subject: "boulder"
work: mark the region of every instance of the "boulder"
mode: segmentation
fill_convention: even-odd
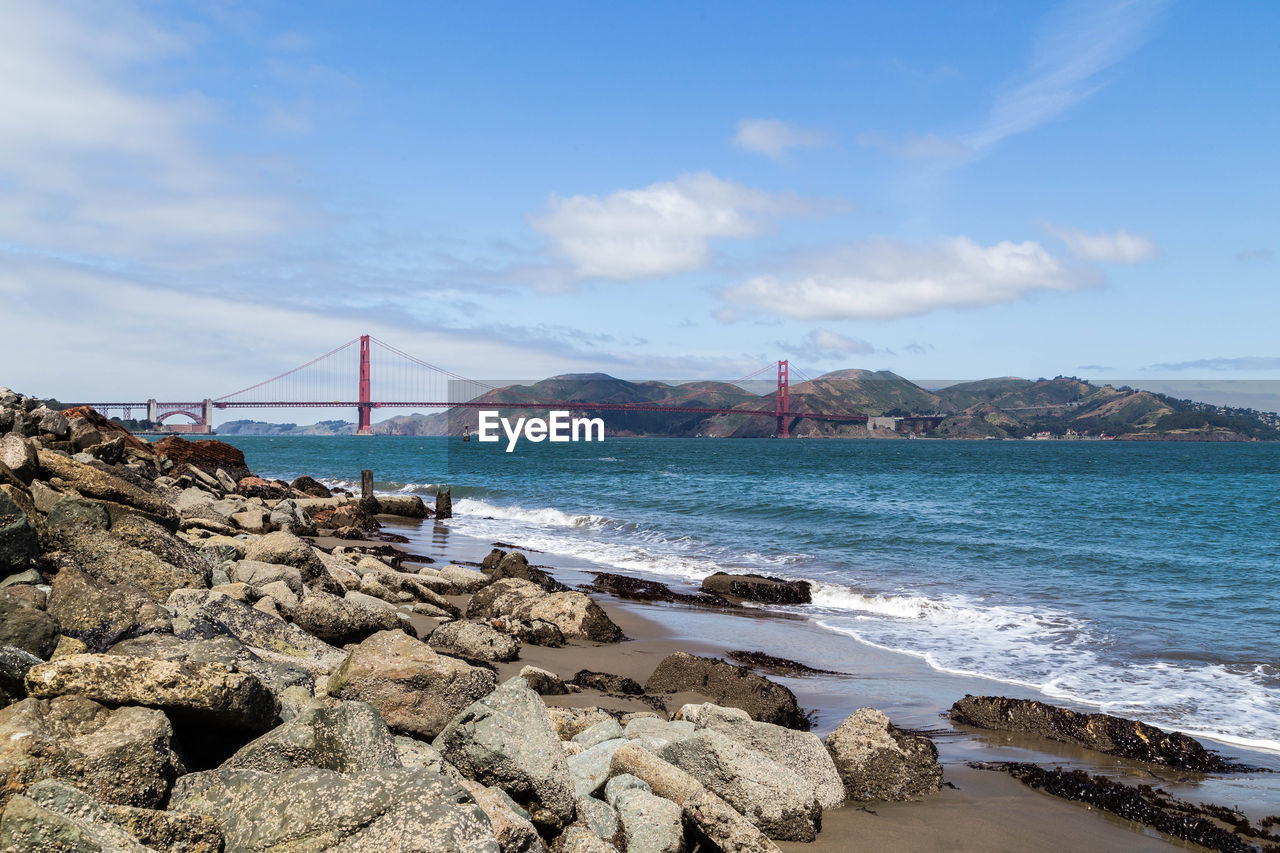
[[[629,853],[681,853],[685,850],[682,808],[675,803],[638,788],[629,788],[619,792],[612,800],[622,826],[622,833],[625,840],[624,849]]]
[[[655,795],[671,801],[681,807],[685,822],[707,838],[716,849],[738,853],[780,853],[779,849],[749,820],[691,775],[635,743],[627,743],[617,749],[611,762],[610,776],[631,775],[647,784]]]
[[[499,787],[528,809],[534,824],[548,832],[566,826],[574,817],[574,795],[567,762],[546,708],[539,697],[518,677],[505,682],[491,693],[468,706],[449,722],[433,743],[437,750],[464,775],[484,785]]]
[[[543,621],[555,626],[566,638],[605,643],[617,642],[624,639],[621,629],[613,622],[602,608],[582,593],[572,592],[548,593],[530,581],[512,578],[497,581],[474,595],[468,604],[466,614],[468,618],[486,619],[504,617],[530,622]]]
[[[111,526],[111,519],[109,511],[103,503],[74,495],[67,495],[59,498],[50,510],[46,522],[48,527],[56,531],[65,528],[85,525],[102,530],[109,530]],[[54,541],[60,535],[55,532]]]
[[[57,646],[60,628],[56,618],[13,595],[0,590],[0,646],[11,646],[47,660]]]
[[[582,824],[573,824],[565,829],[554,841],[551,848],[552,853],[618,853],[618,848],[601,838],[590,828]],[[440,503],[438,494],[436,503]]]
[[[210,639],[221,636],[232,637],[252,649],[276,655],[286,660],[295,660],[302,666],[330,670],[344,660],[345,652],[316,638],[299,628],[255,609],[222,593],[206,590],[176,590],[166,603],[174,615],[174,634],[185,640]]]
[[[278,481],[271,481],[255,476],[250,476],[239,479],[235,486],[235,491],[242,496],[252,498],[258,498],[265,501],[279,500],[287,496],[289,492],[288,484]]]
[[[568,591],[569,587],[557,581],[544,570],[531,566],[523,553],[517,551],[507,552],[495,548],[481,563],[481,570],[491,581],[509,578],[514,578],[532,582],[549,592],[561,592]]]
[[[42,663],[41,659],[25,650],[10,646],[0,646],[0,708],[6,707],[26,697],[25,675],[32,666]]]
[[[186,640],[167,634],[151,634],[117,643],[108,650],[110,654],[172,661],[221,664],[230,669],[255,676],[276,698],[282,705],[282,718],[292,719],[301,704],[306,702],[314,695],[315,681],[311,673],[285,656],[274,659],[265,659],[231,636],[218,636],[210,639]]]
[[[336,698],[364,701],[376,708],[393,731],[423,738],[435,737],[461,711],[494,689],[496,678],[493,672],[438,653],[427,645],[410,637],[401,630],[376,633],[354,648],[329,678],[328,693]]]
[[[137,517],[127,517],[113,522],[111,532],[85,527],[57,531],[57,550],[45,554],[49,562],[58,567],[75,566],[94,578],[113,584],[130,584],[144,590],[154,601],[163,602],[174,590],[209,586],[211,569],[208,563],[189,545],[158,526]]]
[[[250,544],[246,550],[245,559],[294,567],[299,569],[304,586],[340,596],[346,590],[326,572],[324,564],[309,544],[293,534],[285,531],[278,531],[261,537]]]
[[[518,673],[534,691],[543,696],[554,695],[567,695],[569,691],[568,687],[556,674],[544,669],[526,664]]]
[[[312,497],[327,498],[332,496],[331,491],[325,486],[306,474],[295,479],[291,484],[291,488],[302,493]]]
[[[12,433],[0,434],[0,463],[6,466],[20,481],[29,486],[38,472],[38,460],[36,451],[30,441]]]
[[[70,435],[70,426],[66,418],[59,412],[52,410],[44,405],[31,412],[32,418],[37,420],[39,433],[43,436],[47,436],[57,440],[67,440]]]
[[[753,720],[744,710],[708,704],[685,705],[675,714],[675,719],[688,722],[697,729],[710,729],[725,735],[746,747],[766,756],[812,784],[819,803],[825,809],[837,808],[845,801],[845,790],[833,759],[821,740],[813,734]],[[632,725],[644,724],[640,719],[627,728],[627,736],[633,736]]]
[[[314,590],[305,595],[294,610],[292,616],[294,624],[322,640],[338,645],[358,642],[380,631],[393,630],[399,627],[400,621],[395,611],[368,605],[358,600],[350,600]]]
[[[452,564],[448,564],[435,571],[437,575],[451,585],[451,594],[473,594],[490,583],[491,579],[483,573],[475,570]]]
[[[748,667],[738,667],[721,660],[677,652],[663,659],[644,686],[647,693],[670,693],[693,691],[706,696],[716,705],[741,708],[755,720],[804,731],[810,728],[809,720],[801,710],[793,693],[786,687],[751,671]]]
[[[621,823],[617,813],[611,804],[592,797],[581,797],[576,801],[577,823],[585,826],[602,839],[617,844],[622,843]]]
[[[271,526],[278,530],[294,533],[296,535],[315,535],[316,527],[307,513],[292,500],[285,499],[279,501],[272,509],[269,518]]]
[[[184,775],[174,787],[169,809],[182,813],[206,815],[215,819],[224,830],[227,851],[290,851],[360,853],[502,853],[489,820],[467,791],[445,776],[427,769],[394,768],[347,774],[311,767],[272,773],[243,769],[224,768]]]
[[[174,779],[186,770],[173,747],[173,728],[162,711],[131,706],[113,710],[81,696],[64,696],[49,700],[29,698],[0,710],[0,802],[45,778],[61,779],[107,803],[153,808],[165,800]]]
[[[610,764],[614,751],[627,742],[626,738],[618,737],[595,743],[568,757],[567,762],[575,798],[593,796],[604,786],[609,776]],[[580,747],[585,746],[575,741]]]
[[[183,520],[197,520],[215,522],[223,524],[230,524],[232,512],[221,512],[214,497],[208,491],[195,487],[189,487],[181,492],[173,503],[173,507],[179,514]]]
[[[548,712],[556,728],[558,737],[564,741],[569,741],[578,734],[596,724],[607,720],[614,719],[614,715],[599,707],[566,708],[550,706]]]
[[[586,749],[609,740],[624,738],[624,729],[616,719],[611,717],[587,728],[572,737],[571,740]]]
[[[462,784],[489,819],[502,853],[546,853],[546,847],[525,811],[518,805],[500,788],[488,787],[466,779]]]
[[[891,724],[887,716],[877,709],[863,708],[848,717],[825,740],[850,799],[861,801],[879,800],[898,801],[917,799],[942,787],[942,772],[933,743],[926,737],[906,733]]]
[[[427,518],[428,510],[420,497],[416,495],[397,495],[395,496],[379,496],[378,501],[378,513],[418,519]]]
[[[222,853],[223,837],[217,824],[212,818],[100,802],[81,791],[60,781],[49,779],[35,783],[21,798],[39,807],[43,812],[39,819],[19,828],[13,819],[0,819],[0,844],[0,849],[51,850],[159,850],[181,851],[185,853]],[[35,813],[19,806],[14,813],[26,815]]]
[[[168,527],[176,529],[179,517],[174,510],[161,496],[147,491],[131,482],[97,467],[100,463],[92,465],[82,463],[48,450],[39,450],[38,455],[40,470],[46,478],[59,478],[83,496],[111,502],[140,510],[162,521]]]
[[[571,682],[581,687],[597,690],[607,694],[632,695],[644,695],[644,688],[631,678],[614,674],[583,669],[576,672]]]
[[[259,588],[274,582],[283,582],[297,596],[302,597],[304,590],[301,571],[296,566],[271,563],[253,559],[244,559],[231,566],[228,573],[233,582],[243,583]]]
[[[0,575],[7,575],[23,571],[31,567],[34,560],[40,553],[40,544],[36,526],[28,515],[11,496],[7,490],[0,489]]]
[[[274,697],[255,676],[234,671],[224,664],[159,660],[107,654],[79,654],[36,666],[26,673],[28,694],[39,699],[75,694],[112,706],[133,705],[163,709],[175,720],[190,721],[209,728],[260,731],[270,728],[278,715],[278,705]]]
[[[130,584],[113,584],[92,578],[74,566],[65,566],[53,579],[47,606],[48,613],[59,621],[61,634],[80,640],[89,651],[101,652],[121,640],[149,633],[170,633],[172,628],[170,614],[143,590]]]
[[[0,842],[5,850],[14,853],[41,853],[45,851],[58,851],[62,853],[147,853],[151,848],[145,847],[118,827],[94,821],[88,815],[67,814],[43,807],[28,797],[20,795],[12,798],[0,816]]]
[[[431,578],[384,568],[373,569],[370,565],[375,560],[363,561],[357,567],[358,572],[363,566],[364,573],[360,579],[359,591],[395,604],[418,602],[428,604],[452,615],[459,615],[459,609],[442,596],[435,587],[443,587],[447,592],[447,585]]]
[[[231,522],[244,531],[255,534],[264,534],[270,531],[269,513],[265,509],[255,506],[250,506],[232,513],[230,517]]]
[[[520,644],[518,640],[482,622],[460,620],[442,624],[433,631],[428,640],[430,646],[440,651],[471,659],[499,662],[513,661],[519,656]]]
[[[231,445],[217,440],[204,440],[190,441],[176,435],[170,435],[151,444],[149,449],[157,455],[166,455],[175,465],[169,472],[170,476],[176,477],[193,469],[213,476],[218,469],[222,469],[234,479],[238,480],[251,474],[246,464],[243,452]]]
[[[759,602],[778,604],[803,604],[811,602],[811,584],[806,581],[793,581],[752,574],[729,574],[722,572],[717,572],[703,579],[701,587],[704,592],[729,597]]]
[[[1136,721],[1100,713],[1082,713],[1032,700],[967,695],[952,706],[950,716],[953,721],[985,729],[1026,733],[1108,754],[1199,773],[1228,772],[1237,768],[1193,738],[1177,732],[1170,732]]]
[[[244,746],[222,764],[223,768],[255,770],[274,773],[305,767],[314,767],[346,773],[401,767],[395,740],[377,710],[363,702],[343,701],[327,705],[316,699],[293,719]]]
[[[659,757],[688,773],[732,806],[770,838],[790,841],[809,842],[814,841],[821,824],[821,810],[812,784],[776,762],[716,731],[707,729],[695,732],[692,736],[670,743],[658,750]]]

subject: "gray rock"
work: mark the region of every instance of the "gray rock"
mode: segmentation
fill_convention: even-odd
[[[292,617],[300,601],[298,595],[283,581],[276,581],[266,584],[258,589],[262,596],[270,596],[281,610]],[[307,629],[306,625],[301,624],[298,626]],[[317,636],[321,636],[317,632],[310,631]],[[322,593],[316,593],[320,595],[327,595]]]
[[[296,659],[327,670],[337,667],[347,656],[343,651],[319,640],[297,627],[257,610],[224,594],[207,590],[177,590],[169,597],[168,606],[174,613],[174,634],[183,639],[209,639],[219,636],[229,636],[254,649]]]
[[[620,840],[622,827],[616,810],[609,804],[593,797],[581,797],[576,801],[577,823],[586,827],[603,840],[614,843]]]
[[[161,520],[175,528],[179,519],[177,514],[165,499],[96,466],[78,462],[49,450],[39,450],[38,457],[40,469],[45,478],[60,478],[83,496],[108,501],[137,509]]]
[[[506,578],[495,582],[474,595],[468,605],[467,618],[482,618],[507,617],[524,621],[543,621],[554,625],[566,638],[605,643],[619,642],[623,637],[622,631],[595,602],[582,593],[576,592],[549,593],[532,582],[515,578]]]
[[[669,744],[658,751],[659,757],[688,773],[732,806],[771,838],[803,842],[814,841],[820,826],[821,812],[812,783],[756,751],[749,749],[717,731],[704,729],[687,738]]]
[[[471,594],[488,585],[492,580],[484,573],[453,564],[448,564],[435,571],[439,576],[451,584],[453,594]]]
[[[67,440],[70,436],[70,425],[68,420],[60,413],[43,406],[31,412],[32,418],[38,418],[38,426],[40,433],[50,435],[56,440]]]
[[[618,853],[618,848],[596,835],[593,830],[582,824],[574,824],[566,829],[557,837],[552,846],[552,853]]]
[[[503,853],[546,853],[546,847],[529,818],[528,814],[500,788],[484,786],[468,780],[462,784],[487,816]]]
[[[447,776],[458,784],[463,785],[469,781],[432,746],[427,742],[396,734],[393,738],[401,766],[409,768],[427,768]]]
[[[183,640],[171,635],[152,634],[118,643],[109,650],[110,654],[165,660],[223,664],[227,668],[254,675],[282,704],[281,716],[291,720],[295,713],[285,713],[300,700],[304,704],[311,699],[315,689],[314,677],[305,667],[289,662],[291,658],[264,659],[238,640],[227,635],[201,640]]]
[[[472,659],[501,662],[512,661],[519,657],[520,645],[518,640],[484,623],[464,620],[459,620],[441,625],[433,631],[428,641],[429,645],[441,651]]]
[[[314,767],[346,773],[401,767],[401,763],[395,740],[375,708],[361,702],[338,702],[328,706],[316,699],[291,721],[250,742],[223,763],[223,768],[256,770],[271,773],[306,767]]]
[[[78,451],[84,451],[99,445],[103,442],[103,435],[88,419],[80,417],[70,419],[70,434],[69,439],[74,449]]]
[[[62,853],[148,853],[149,849],[117,827],[96,822],[86,816],[65,814],[45,808],[26,796],[16,796],[9,802],[0,818],[0,841],[4,850],[16,853],[40,853],[44,851],[58,851]]]
[[[217,468],[214,473],[214,478],[222,489],[228,493],[233,493],[237,490],[237,485],[236,481],[228,472],[221,468]]]
[[[40,850],[79,849],[85,841],[100,842],[102,846],[86,848],[97,850],[166,850],[187,853],[221,853],[223,846],[222,834],[215,821],[207,817],[102,803],[70,785],[51,779],[38,782],[26,791],[24,798],[46,812],[45,819],[23,832],[6,831],[4,821],[0,819],[0,838],[23,849]],[[21,847],[24,836],[32,846]]]
[[[647,693],[670,693],[693,691],[706,696],[716,705],[741,708],[755,720],[805,731],[810,728],[809,721],[800,709],[793,693],[786,687],[751,671],[749,667],[740,667],[715,659],[677,652],[663,659],[645,684]]]
[[[490,694],[470,705],[448,723],[432,745],[465,776],[483,784],[502,788],[518,802],[526,804],[534,824],[545,830],[560,829],[573,819],[575,797],[567,763],[553,724],[539,696],[518,677],[505,682]]]
[[[251,559],[243,559],[232,566],[229,575],[233,581],[261,587],[274,582],[284,582],[297,598],[303,595],[304,589],[301,571],[296,566],[269,563]]]
[[[22,650],[46,660],[57,646],[60,628],[56,618],[11,594],[0,592],[0,646],[11,646]]]
[[[38,463],[36,451],[29,441],[13,433],[0,434],[0,464],[6,465],[18,479],[28,485],[32,482],[38,471]]]
[[[103,503],[73,495],[67,495],[58,499],[48,514],[47,523],[50,528],[64,528],[85,525],[102,530],[109,530],[111,526],[110,514]]]
[[[566,684],[554,673],[528,664],[520,670],[519,674],[533,690],[543,696],[554,695],[567,695],[569,690]]]
[[[48,613],[58,620],[61,634],[81,640],[91,652],[102,652],[120,640],[150,633],[170,633],[172,628],[170,614],[139,587],[127,584],[113,584],[92,578],[74,566],[66,566],[53,579],[47,606]]]
[[[26,697],[25,674],[31,667],[42,662],[40,658],[25,650],[10,646],[0,646],[0,709]]]
[[[593,725],[571,738],[572,742],[580,744],[585,750],[606,741],[624,738],[624,730],[617,720],[610,718]]]
[[[643,780],[627,773],[621,773],[610,778],[604,789],[604,801],[612,806],[619,795],[630,790],[640,790],[646,793],[652,793],[652,787]]]
[[[46,558],[56,566],[76,566],[92,577],[114,584],[131,584],[144,590],[155,601],[163,603],[174,590],[208,586],[211,568],[188,544],[168,535],[162,528],[136,517],[127,517],[113,521],[111,533],[87,527],[65,528],[57,531],[57,552],[46,553]],[[142,539],[132,536],[139,528],[171,538],[172,542],[150,541],[151,546],[177,561],[173,562],[142,545]]]
[[[6,487],[0,490],[0,574],[6,575],[22,571],[30,568],[34,559],[40,552],[40,543],[35,525],[26,512],[11,497]]]
[[[173,728],[163,712],[147,708],[129,707],[112,710],[81,696],[67,696],[49,700],[28,698],[0,711],[0,801],[10,794],[19,793],[43,778],[61,779],[107,803],[153,808],[165,800],[174,779],[186,770],[173,748]]]
[[[341,596],[345,590],[331,578],[320,559],[309,544],[290,532],[278,531],[266,535],[251,543],[246,550],[246,559],[296,567],[300,572],[304,586]]]
[[[737,853],[780,853],[779,849],[755,825],[716,794],[710,791],[697,779],[636,743],[623,744],[614,754],[610,772],[612,776],[631,775],[647,783],[654,794],[681,806],[685,822],[707,837],[715,849]]]
[[[826,744],[845,787],[849,798],[862,801],[883,800],[895,801],[917,799],[940,788],[942,783],[942,770],[937,758],[937,750],[929,739],[923,736],[907,734],[891,724],[887,716],[877,709],[863,707],[848,717],[826,738]]]
[[[324,641],[340,645],[360,641],[380,631],[393,630],[399,627],[399,619],[395,612],[317,591],[308,593],[298,604],[293,613],[293,621],[298,626]]]
[[[627,853],[684,853],[685,847],[681,806],[635,787],[619,792],[615,798],[615,807],[621,823]]]
[[[270,728],[278,714],[277,701],[255,676],[234,671],[222,664],[159,660],[107,654],[77,654],[33,667],[27,672],[26,681],[29,696],[45,699],[74,694],[113,706],[132,705],[162,709],[176,719],[190,720],[212,728],[260,731]]]
[[[435,587],[440,586],[447,590],[447,586],[442,586],[425,577],[383,568],[365,571],[360,580],[359,590],[363,593],[397,604],[417,602],[429,604],[451,615],[458,615],[459,609],[441,595]],[[363,559],[360,564],[367,565]]]
[[[576,797],[591,796],[601,790],[608,778],[610,765],[613,754],[619,747],[628,742],[623,737],[600,742],[574,755],[568,757],[567,762]]]
[[[819,803],[824,809],[838,808],[845,801],[845,789],[834,762],[822,741],[815,734],[755,721],[744,710],[708,704],[685,705],[676,714],[676,719],[693,728],[715,730],[749,748],[765,755],[813,784]],[[627,728],[628,735],[632,736],[632,726],[643,722],[638,720]]]
[[[170,810],[213,817],[224,828],[227,852],[278,850],[345,853],[385,853],[390,849],[406,853],[502,853],[489,819],[467,792],[444,776],[429,770],[398,768],[348,774],[317,768],[303,768],[275,774],[239,769],[221,769],[190,774],[179,779],[170,801]]]
[[[425,738],[439,734],[453,718],[479,698],[490,693],[497,682],[493,672],[438,653],[425,644],[397,630],[376,633],[354,648],[329,678],[328,693],[337,698],[365,701],[376,708],[393,731]]]

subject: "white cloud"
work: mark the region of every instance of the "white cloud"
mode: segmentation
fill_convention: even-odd
[[[983,305],[1012,301],[1039,291],[1066,291],[1088,286],[1096,280],[1094,274],[1067,266],[1036,242],[1002,242],[985,247],[966,237],[954,237],[925,246],[913,246],[886,239],[846,246],[806,262],[798,271],[785,275],[760,275],[720,293],[731,306],[747,307],[801,319],[882,318],[915,315],[947,307]]]
[[[1150,237],[1133,233],[1123,229],[1108,233],[1088,233],[1077,229],[1045,223],[1044,227],[1047,232],[1063,241],[1076,256],[1090,261],[1120,263],[1135,263],[1151,259],[1158,253],[1158,247]]]
[[[803,199],[791,193],[774,194],[701,173],[653,184],[642,189],[616,191],[606,196],[550,197],[546,212],[531,218],[532,226],[552,240],[555,251],[573,262],[579,276],[626,280],[700,269],[708,264],[712,238],[752,238],[768,231],[775,219],[819,214],[837,209],[834,203]]]
[[[802,340],[798,346],[792,346],[780,341],[779,346],[789,352],[802,357],[818,360],[832,360],[851,355],[867,355],[877,353],[876,347],[864,340],[848,337],[824,328],[818,328],[809,332]]]
[[[738,147],[777,159],[784,159],[789,149],[811,148],[829,144],[830,136],[825,133],[805,129],[784,121],[773,119],[744,119],[738,123],[733,142]]]
[[[1032,129],[1054,119],[1100,89],[1105,84],[1098,79],[1102,73],[1131,54],[1141,46],[1150,27],[1166,4],[1166,0],[1075,0],[1065,4],[1049,16],[1038,35],[1028,67],[996,100],[985,123],[961,141],[975,150],[985,149],[1009,137]]]
[[[197,93],[159,93],[155,85],[162,62],[189,52],[182,38],[153,24],[126,2],[57,4],[18,0],[6,4],[0,40],[0,180],[7,188],[0,202],[0,236],[8,242],[73,254],[152,259],[158,254],[190,254],[197,245],[254,242],[280,231],[290,217],[283,200],[246,186],[238,176],[246,163],[216,158],[198,143],[195,131],[212,117],[211,103]]]

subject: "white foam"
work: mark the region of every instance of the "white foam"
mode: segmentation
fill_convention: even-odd
[[[453,503],[455,514],[461,514],[522,522],[528,524],[555,527],[599,527],[609,520],[602,516],[585,514],[572,515],[550,507],[529,509],[514,505],[500,506],[472,498],[463,498]]]

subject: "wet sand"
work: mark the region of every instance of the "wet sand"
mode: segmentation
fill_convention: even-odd
[[[853,804],[823,813],[823,829],[815,843],[779,843],[782,850],[815,853],[855,850],[966,851],[1062,851],[1203,849],[1087,806],[1034,791],[1002,773],[971,769],[968,761],[1029,761],[1124,777],[1131,783],[1156,784],[1187,800],[1237,803],[1255,818],[1277,811],[1276,778],[1209,780],[1154,776],[1147,766],[1042,740],[953,726],[941,713],[966,692],[1034,696],[1034,692],[979,678],[938,673],[921,660],[842,639],[834,660],[832,635],[805,618],[751,610],[729,613],[676,605],[636,603],[592,593],[629,638],[614,645],[573,644],[557,649],[524,645],[519,661],[498,665],[500,678],[511,677],[527,664],[552,671],[567,682],[581,669],[614,673],[644,683],[662,658],[676,650],[721,657],[731,649],[759,650],[843,673],[836,676],[787,677],[765,673],[791,688],[804,708],[818,711],[816,733],[823,737],[858,707],[882,708],[898,725],[934,732],[948,786],[918,802]],[[478,563],[495,544],[449,531],[446,523],[416,524],[386,517],[387,527],[412,539],[403,549],[443,562]],[[575,707],[599,706],[624,711],[652,710],[641,701],[586,690],[566,696],[546,697],[548,704]],[[590,580],[589,571],[606,569],[528,550],[529,562],[546,568],[570,587]],[[691,694],[666,697],[669,711],[705,698]],[[1275,756],[1249,754],[1250,762],[1278,766]],[[1241,751],[1209,743],[1227,754],[1240,755]]]

